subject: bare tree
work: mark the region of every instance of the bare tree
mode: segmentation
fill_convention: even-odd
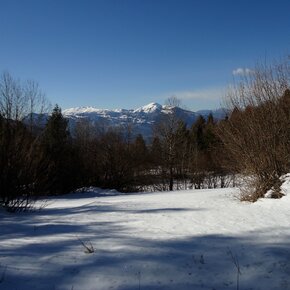
[[[26,106],[24,112],[24,117],[28,117],[29,119],[29,123],[30,129],[31,131],[34,126],[38,126],[39,123],[43,121],[44,116],[43,115],[51,110],[51,105],[48,101],[45,95],[40,88],[38,83],[32,80],[27,80],[23,86],[23,91],[24,99],[26,103]]]
[[[30,116],[31,118],[33,113],[42,114],[46,112],[51,108],[44,94],[39,87],[38,83],[30,80],[23,83],[19,80],[14,78],[9,72],[4,72],[0,77],[0,113],[3,118],[7,119],[20,121],[24,118]]]
[[[181,107],[181,100],[175,96],[174,95],[170,97],[165,100],[165,105],[172,107]]]
[[[160,157],[162,161],[162,170],[168,180],[169,191],[173,190],[175,170],[177,165],[176,162],[179,148],[178,147],[181,141],[178,134],[178,131],[182,125],[182,121],[177,118],[173,111],[163,117],[158,124],[154,127],[155,136],[159,138],[162,150],[160,153]]]
[[[26,129],[28,124],[26,121],[25,125],[21,122],[25,117],[29,117],[34,111],[39,113],[43,111],[46,102],[43,94],[36,83],[31,81],[23,84],[18,80],[12,77],[8,72],[4,72],[0,77],[0,186],[1,190],[0,197],[0,203],[10,210],[26,210],[31,206],[32,198],[36,195],[42,193],[44,182],[46,175],[47,159],[42,150],[37,136],[32,133],[32,122],[30,122],[30,130]]]
[[[228,120],[220,123],[218,133],[227,149],[236,161],[240,171],[251,178],[245,180],[251,180],[251,183],[243,198],[254,200],[263,196],[269,189],[274,188],[275,193],[275,197],[281,197],[279,177],[289,169],[290,150],[289,101],[288,103],[290,78],[289,61],[271,65],[257,65],[253,71],[234,84],[228,91],[226,102],[232,113]]]
[[[26,104],[24,96],[19,81],[14,79],[8,72],[4,72],[0,79],[0,112],[3,118],[7,119],[20,120],[23,116],[24,108]]]

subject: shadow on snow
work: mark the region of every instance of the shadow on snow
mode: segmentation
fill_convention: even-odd
[[[85,224],[74,224],[62,222],[61,216],[94,211],[99,212],[126,212],[126,214],[176,212],[189,210],[181,208],[161,208],[146,210],[128,210],[108,206],[90,204],[89,206],[65,209],[47,209],[40,212],[2,217],[0,234],[4,247],[0,248],[0,289],[56,289],[78,290],[101,289],[119,289],[123,290],[144,289],[148,290],[159,289],[236,289],[237,277],[237,270],[232,257],[237,259],[241,269],[240,284],[240,289],[290,289],[290,255],[289,236],[280,238],[275,242],[270,243],[257,241],[258,233],[249,233],[240,237],[236,237],[224,235],[213,235],[193,236],[163,240],[157,237],[145,238],[129,235],[130,231],[118,221],[101,222],[94,220]],[[78,238],[82,238],[82,235],[86,236],[84,242],[92,241],[95,251],[91,254],[85,254]],[[59,220],[51,222],[46,219],[48,212],[50,216],[57,216]],[[58,235],[61,239],[53,239]]]

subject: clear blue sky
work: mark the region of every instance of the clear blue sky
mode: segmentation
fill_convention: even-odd
[[[22,79],[33,79],[37,81],[52,103],[58,103],[63,109],[76,106],[95,106],[101,108],[135,108],[154,101],[161,103],[168,97],[175,95],[182,99],[183,104],[193,110],[218,107],[224,87],[232,80],[234,70],[241,68],[249,68],[265,57],[270,60],[290,53],[290,0],[127,0],[0,0],[0,71],[8,70],[13,75]]]

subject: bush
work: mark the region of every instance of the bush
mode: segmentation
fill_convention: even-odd
[[[248,178],[244,179],[247,185],[243,192],[242,198],[254,201],[261,197],[263,197],[268,190],[275,187],[276,197],[281,197],[279,186],[279,178],[289,170],[290,150],[290,125],[289,121],[290,103],[289,78],[290,80],[289,67],[287,63],[277,64],[270,66],[257,66],[255,70],[241,80],[228,92],[228,106],[232,112],[229,118],[219,124],[218,133],[223,143],[235,161],[240,172],[247,176],[251,176],[250,183]]]

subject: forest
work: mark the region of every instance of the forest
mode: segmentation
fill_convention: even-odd
[[[252,72],[235,81],[228,89],[225,100],[229,114],[222,120],[215,120],[211,114],[206,118],[200,117],[190,127],[172,114],[167,115],[154,126],[151,141],[145,140],[142,135],[132,136],[130,126],[122,127],[113,127],[105,131],[85,120],[78,122],[73,133],[69,131],[68,122],[63,116],[61,108],[57,105],[53,108],[45,125],[33,116],[49,112],[48,101],[37,83],[33,81],[20,81],[7,72],[2,73],[0,80],[0,205],[11,211],[19,211],[33,208],[34,202],[38,197],[68,193],[77,188],[93,186],[104,188],[113,188],[121,192],[158,191],[195,188],[196,189],[235,186],[242,184],[241,200],[256,201],[272,189],[272,198],[280,198],[283,194],[280,189],[280,177],[290,170],[290,119],[289,60],[269,65],[257,65]]]

